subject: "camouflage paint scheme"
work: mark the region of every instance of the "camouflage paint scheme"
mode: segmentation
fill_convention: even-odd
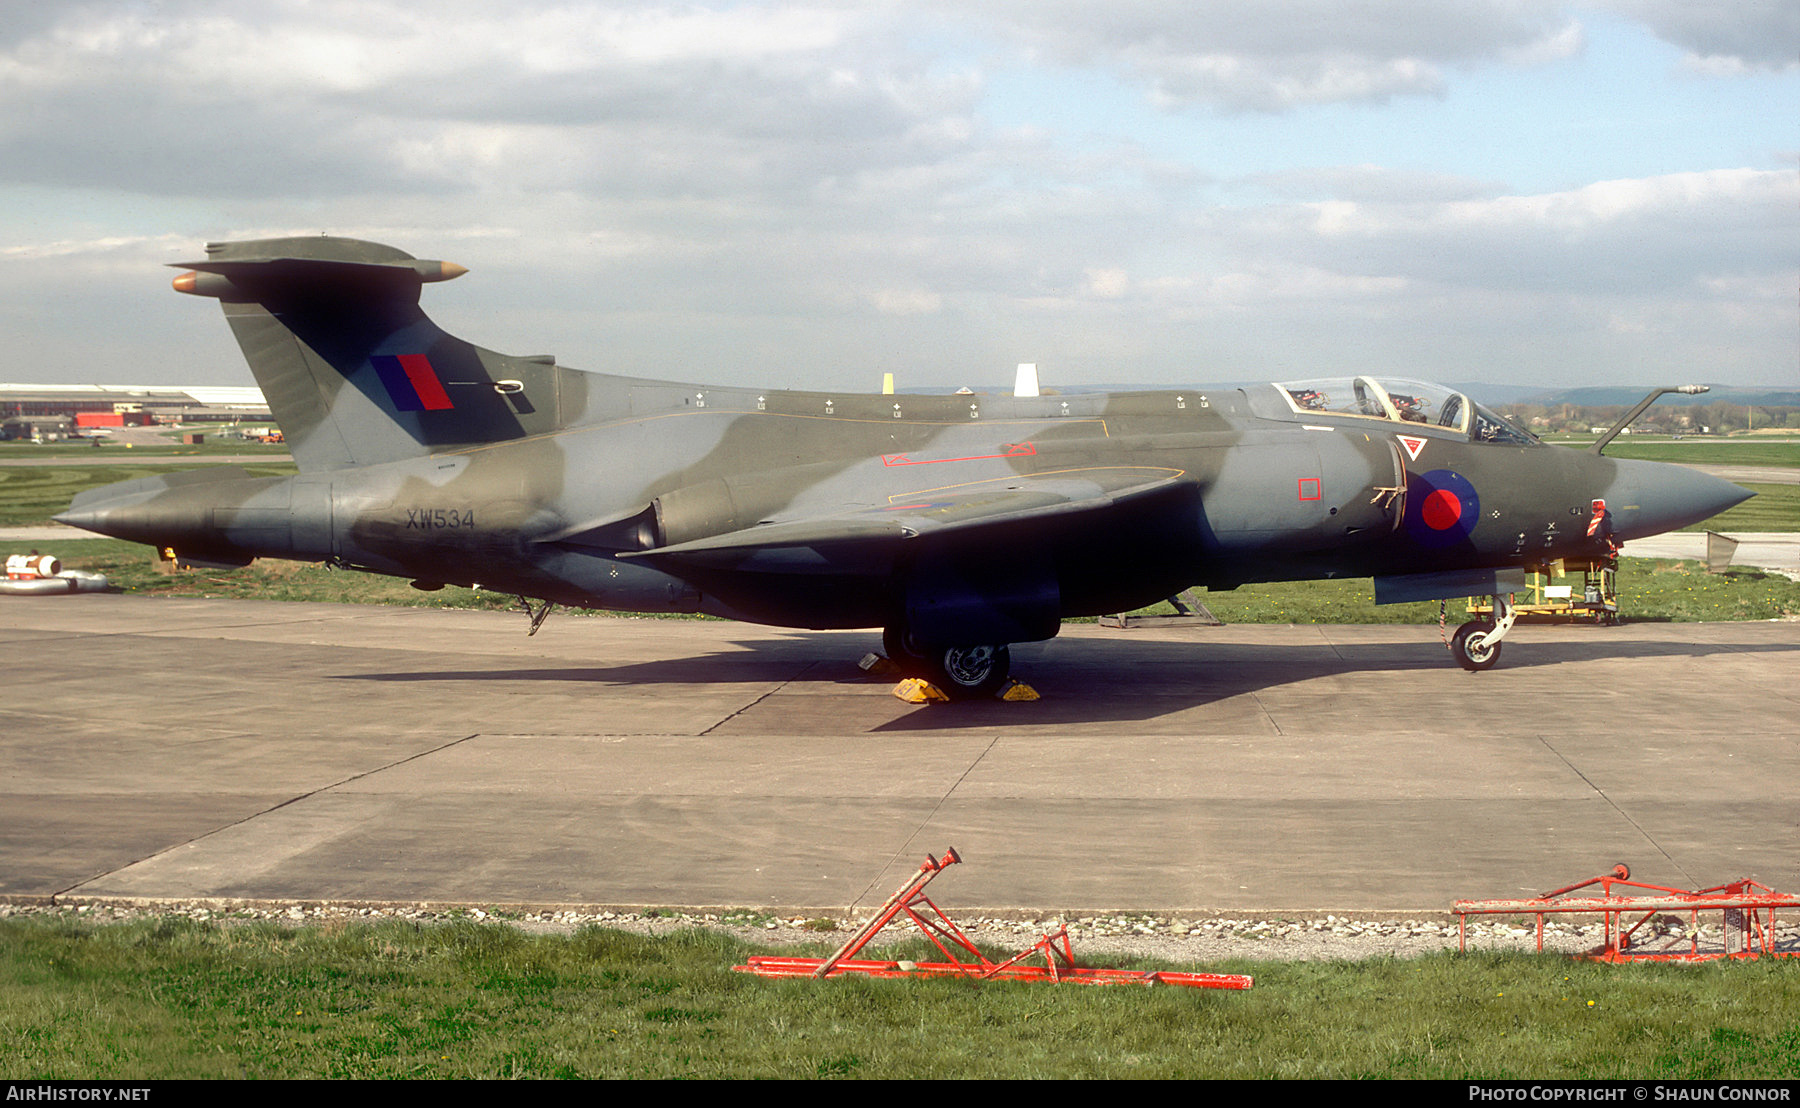
[[[81,494],[59,520],[215,564],[243,564],[258,555],[310,560],[412,579],[422,587],[474,585],[573,606],[649,612],[703,612],[740,620],[808,628],[885,627],[890,651],[919,671],[983,693],[1006,675],[1006,644],[1054,637],[1062,618],[1129,610],[1195,585],[1224,589],[1252,581],[1367,576],[1400,583],[1395,598],[1499,591],[1520,567],[1602,551],[1606,538],[1627,539],[1688,525],[1745,498],[1744,490],[1684,468],[1545,446],[1441,386],[1399,381],[1390,394],[1365,376],[1335,405],[1296,385],[1045,396],[839,394],[682,383],[571,370],[546,357],[503,356],[443,333],[418,307],[422,285],[467,271],[369,242],[323,237],[216,243],[174,283],[178,291],[218,299],[301,471],[292,478],[253,478],[225,467],[116,484]],[[1409,412],[1403,386],[1431,397],[1438,423]],[[1589,535],[1592,501],[1606,501],[1606,528]]]

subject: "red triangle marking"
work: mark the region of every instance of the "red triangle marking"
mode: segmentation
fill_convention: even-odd
[[[1410,460],[1417,460],[1424,446],[1428,440],[1424,438],[1397,434],[1396,439],[1402,444]]]

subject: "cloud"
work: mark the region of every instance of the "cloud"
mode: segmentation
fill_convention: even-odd
[[[1443,93],[1446,67],[1491,64],[1536,64],[1578,51],[1583,43],[1579,27],[1554,0],[1378,0],[1349,6],[1336,0],[1296,0],[1274,7],[1223,0],[1120,0],[1100,6],[1078,0],[998,0],[975,9],[993,32],[1068,64],[1108,66],[1145,85],[1156,102],[1171,109],[1201,104],[1231,110],[1282,111],[1305,105]]]
[[[404,189],[440,191],[504,185],[508,178],[596,190],[706,190],[708,170],[735,189],[856,168],[941,141],[947,131],[929,124],[968,108],[971,89],[957,76],[930,76],[888,51],[871,25],[880,15],[832,7],[664,9],[653,5],[435,5],[428,15],[411,4],[341,4],[86,5],[13,38],[0,53],[0,159],[10,180],[63,186],[131,182],[144,193],[175,194],[201,187],[217,193],[309,197]]]
[[[1397,203],[1468,200],[1491,197],[1503,191],[1497,183],[1476,180],[1448,173],[1409,171],[1368,164],[1310,167],[1256,175],[1246,179],[1246,183],[1257,185],[1280,197],[1299,198],[1325,194],[1335,199],[1374,203]]]
[[[1595,0],[1599,4],[1644,23],[1662,39],[1686,51],[1691,69],[1730,77],[1754,70],[1791,71],[1800,67],[1800,8],[1790,0],[1734,0],[1730,3],[1697,3],[1692,0]]]
[[[1303,206],[1312,215],[1311,235],[1296,227],[1297,237],[1349,266],[1400,272],[1444,282],[1510,287],[1611,289],[1689,287],[1709,274],[1777,271],[1789,264],[1800,236],[1778,230],[1800,198],[1800,185],[1786,172],[1733,169],[1600,182],[1565,192],[1430,204],[1362,204],[1338,201]]]
[[[1130,279],[1126,269],[1110,268],[1089,268],[1086,272],[1087,279],[1085,289],[1089,295],[1103,299],[1119,299],[1127,293],[1130,287]]]
[[[159,264],[196,256],[204,239],[323,232],[368,238],[473,267],[469,278],[430,290],[429,308],[455,330],[501,350],[554,351],[578,367],[828,388],[866,386],[874,367],[898,369],[907,385],[958,383],[1035,358],[1051,380],[1202,381],[1353,364],[1378,371],[1416,362],[1515,377],[1579,351],[1604,356],[1604,319],[1641,323],[1640,365],[1734,345],[1747,368],[1792,345],[1793,173],[1723,168],[1521,195],[1425,148],[1406,167],[1308,164],[1303,151],[1248,179],[1216,181],[1196,158],[1150,153],[1127,128],[1078,141],[1058,132],[1054,102],[1034,129],[999,126],[984,116],[987,72],[1036,58],[1045,89],[1070,67],[1107,69],[1165,107],[1310,112],[1316,104],[1379,126],[1383,99],[1434,94],[1472,68],[1539,64],[1583,48],[1570,7],[1547,0],[1391,1],[1356,8],[1310,0],[1271,9],[1216,0],[950,3],[580,4],[225,3],[207,0],[18,7],[1,3],[0,88],[0,292],[15,358],[53,367],[74,348],[121,368],[86,377],[241,380],[242,367],[214,311],[169,293]],[[1674,21],[1680,12],[1645,1],[1634,18]],[[1694,51],[1730,47],[1691,30]]]
[[[934,292],[922,289],[884,289],[875,289],[868,294],[868,299],[879,312],[891,315],[914,315],[934,313],[941,309],[942,297]]]

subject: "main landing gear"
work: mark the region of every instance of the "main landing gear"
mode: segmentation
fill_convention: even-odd
[[[883,631],[883,646],[888,658],[908,676],[922,678],[938,688],[953,700],[990,699],[1006,686],[1010,672],[1010,652],[1008,643],[931,646],[916,643],[902,627],[890,626]]]
[[[1462,668],[1475,672],[1493,668],[1498,662],[1502,641],[1514,624],[1517,614],[1510,595],[1496,595],[1493,599],[1492,620],[1473,620],[1462,625],[1448,644],[1453,657]]]

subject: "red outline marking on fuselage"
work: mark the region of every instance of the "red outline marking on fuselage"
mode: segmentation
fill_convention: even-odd
[[[1001,453],[965,457],[913,460],[907,454],[882,455],[883,465],[889,467],[933,464],[1017,457],[1034,456],[1037,452],[1034,444],[1029,442],[1015,444],[1009,443],[1001,444]]]

